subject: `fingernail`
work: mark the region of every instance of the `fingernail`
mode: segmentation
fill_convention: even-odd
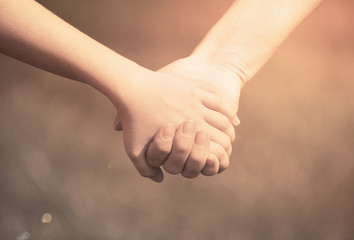
[[[195,130],[195,122],[193,120],[190,120],[186,121],[183,125],[182,129],[182,133],[187,137],[191,137],[193,134]]]
[[[240,125],[240,121],[237,115],[233,120],[233,125],[236,126]]]
[[[175,131],[175,127],[171,124],[166,125],[168,126],[163,127],[162,132],[162,137],[166,140],[171,140],[174,136]]]
[[[150,179],[153,180],[151,181],[158,182],[159,183],[163,181],[163,176],[162,175],[158,175]]]
[[[201,147],[205,146],[208,140],[208,136],[202,132],[198,132],[196,137],[195,142],[196,145]]]

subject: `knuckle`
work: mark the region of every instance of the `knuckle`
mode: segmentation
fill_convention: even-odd
[[[188,146],[185,142],[181,142],[173,146],[174,155],[175,153],[177,156],[184,155],[190,152],[190,146]]]
[[[172,163],[168,164],[164,164],[163,167],[167,173],[168,172],[170,174],[175,175],[181,173],[181,169],[182,171],[181,167],[174,163],[170,164]]]

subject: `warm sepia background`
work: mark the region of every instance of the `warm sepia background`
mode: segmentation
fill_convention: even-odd
[[[300,240],[351,240],[354,236],[354,0],[333,0],[325,3],[296,30],[267,64],[243,91],[239,115],[242,123],[238,130],[230,167],[224,174],[209,178],[201,176],[194,180],[168,175],[163,184],[156,184],[139,176],[124,152],[121,133],[111,130],[115,112],[110,102],[97,92],[87,86],[55,76],[0,55],[0,240],[48,239],[57,240],[176,239]],[[44,5],[84,32],[120,53],[146,67],[156,69],[178,58],[187,56],[208,30],[231,4],[233,0],[40,0]],[[42,223],[43,213],[50,213],[54,219],[49,223]]]

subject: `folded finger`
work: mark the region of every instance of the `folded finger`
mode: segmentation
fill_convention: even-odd
[[[193,178],[198,176],[202,170],[206,163],[209,152],[210,139],[209,136],[202,132],[197,132],[194,143],[193,148],[189,156],[182,172],[182,175],[187,178]]]
[[[164,169],[171,174],[177,174],[181,173],[184,167],[186,161],[192,149],[195,137],[196,131],[196,123],[192,120],[188,120],[181,124],[176,131],[173,142],[171,151],[163,165]]]
[[[201,172],[203,175],[208,176],[212,176],[218,173],[219,169],[219,160],[215,154],[211,153],[209,153],[206,163],[204,167]]]
[[[155,167],[160,167],[167,158],[172,149],[173,139],[175,135],[175,126],[172,124],[168,124],[162,127],[161,127],[155,135],[152,141],[148,147],[146,155],[147,162],[152,166]]]

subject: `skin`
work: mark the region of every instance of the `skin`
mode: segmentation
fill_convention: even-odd
[[[224,124],[231,125],[226,116],[232,115],[232,113],[222,114],[225,110],[221,103],[221,99],[213,93],[187,80],[165,72],[154,72],[144,68],[114,52],[76,29],[65,22],[36,2],[31,0],[0,0],[0,52],[52,73],[88,84],[108,97],[120,114],[120,124],[124,130],[123,135],[126,152],[141,175],[158,182],[162,181],[163,175],[160,167],[153,167],[148,164],[145,157],[148,145],[161,127],[168,123],[178,126],[188,119],[193,120],[195,125],[191,135],[197,139],[204,134],[210,136],[210,140],[222,150],[227,152],[231,145],[230,136],[222,131]],[[179,160],[178,152],[174,151],[169,156]],[[204,141],[203,146],[207,149],[209,141]],[[198,154],[192,153],[191,162]],[[188,177],[190,171],[186,171]]]
[[[324,0],[270,0],[266,1],[258,0],[237,0],[209,32],[191,55],[200,61],[210,63],[218,67],[235,74],[246,84],[259,70],[264,65],[277,49],[295,28],[313,12]]]
[[[240,123],[236,116],[238,108],[241,89],[245,86],[287,37],[323,0],[270,0],[266,1],[258,0],[237,0],[209,32],[189,57],[176,61],[159,70],[191,81],[218,96],[222,99],[223,109],[231,109],[231,115],[226,114],[233,122],[234,127]],[[156,166],[163,165],[168,170],[171,163],[162,156],[155,157],[150,149],[158,148],[161,143],[155,137],[147,153],[147,159],[151,165]],[[220,156],[214,156],[214,161],[209,159],[202,171],[203,175],[213,175],[211,164],[217,164],[218,172],[225,170],[229,163]],[[233,129],[221,129],[234,140]],[[164,152],[173,152],[173,145],[165,145]],[[190,149],[185,148],[184,152],[194,152],[195,146],[190,144]],[[180,160],[181,165],[185,162],[185,168],[190,167],[185,160]],[[174,144],[179,144],[178,138],[184,138],[176,135]],[[216,152],[212,145],[209,147]],[[201,169],[197,167],[195,171]]]
[[[239,97],[241,81],[236,82],[233,75],[231,76],[223,70],[215,68],[213,65],[207,66],[203,66],[194,59],[190,58],[176,61],[158,71],[166,74],[173,75],[181,79],[187,79],[188,82],[203,89],[209,93],[221,96],[221,103],[216,104],[213,102],[204,103],[208,107],[226,115],[229,114],[228,118],[222,115],[216,116],[209,115],[205,120],[210,123],[220,123],[216,127],[221,131],[227,134],[231,140],[229,143],[227,139],[222,140],[217,138],[218,132],[208,132],[212,137],[210,142],[209,153],[205,162],[204,154],[194,154],[201,151],[193,144],[193,140],[196,136],[195,133],[188,138],[178,132],[178,128],[172,145],[162,140],[165,140],[155,136],[147,154],[147,160],[150,165],[156,167],[162,166],[170,174],[181,174],[186,177],[193,178],[185,172],[199,172],[206,176],[211,176],[224,171],[229,165],[229,159],[232,149],[231,144],[235,139],[235,134],[233,125],[229,123],[229,119],[234,119],[234,126],[239,124],[237,117],[235,116]],[[187,164],[192,155],[193,162],[198,162],[204,166],[201,167],[197,164]],[[116,129],[120,128],[120,119],[116,118]],[[224,102],[231,102],[231,99],[238,99],[231,104],[224,104]],[[214,81],[214,77],[221,78],[218,84]],[[216,142],[224,142],[222,145],[216,144]],[[195,177],[199,174],[194,174]],[[163,152],[160,154],[156,153]]]
[[[163,164],[165,169],[168,172],[172,173],[172,170],[169,170],[169,163],[162,164],[166,161],[172,159],[168,157],[171,156],[171,150],[179,152],[174,154],[176,156],[180,155],[180,159],[176,162],[180,164],[178,171],[174,172],[174,174],[180,173],[187,178],[196,178],[200,173],[206,176],[211,176],[217,174],[219,170],[219,161],[218,157],[209,151],[210,145],[210,138],[202,132],[196,132],[195,129],[191,136],[197,136],[194,138],[183,134],[183,125],[191,121],[186,121],[177,128],[171,124],[167,124],[160,129],[154,137],[147,151],[147,161],[152,166],[158,167]],[[190,149],[182,147],[187,145]],[[171,133],[166,136],[166,132]],[[224,151],[222,151],[223,155]]]
[[[146,153],[148,163],[152,166],[157,167],[162,166],[169,174],[182,174],[183,177],[192,178],[197,177],[200,173],[206,176],[211,176],[224,171],[229,167],[229,155],[231,148],[226,151],[214,142],[210,142],[209,150],[210,154],[207,155],[207,159],[205,159],[207,148],[203,148],[203,152],[196,144],[196,130],[191,136],[187,137],[181,133],[182,125],[177,128],[174,139],[165,140],[162,136],[162,129],[156,134]],[[242,86],[241,78],[230,72],[225,71],[225,69],[219,68],[214,65],[203,62],[196,58],[190,57],[185,59],[181,59],[174,62],[159,70],[161,72],[168,73],[184,79],[221,97],[223,103],[229,103],[223,105],[224,112],[232,112],[236,115],[239,97]],[[227,123],[228,119],[226,117],[223,124],[217,127],[229,136],[232,143],[235,139],[235,134],[233,126]],[[234,119],[234,125],[240,124],[234,114],[228,117]],[[175,129],[172,123],[169,128]],[[214,80],[219,78],[219,83]],[[153,154],[161,152],[164,154]],[[224,110],[229,108],[230,111]],[[210,122],[216,122],[215,120]]]
[[[188,120],[183,123],[176,129],[172,124],[168,124],[160,129],[154,137],[147,152],[148,159],[147,160],[150,165],[157,167],[161,165],[161,162],[165,161],[164,168],[166,171],[172,174],[176,174],[180,173],[187,178],[193,178],[199,175],[199,174],[203,169],[208,158],[210,142],[210,137],[202,132],[197,132],[194,121]],[[192,148],[190,153],[185,151],[185,149],[189,149]]]
[[[192,119],[196,124],[195,131],[201,131],[210,136],[211,141],[219,143],[222,149],[229,149],[231,145],[230,137],[217,127],[229,121],[226,117],[215,109],[211,109],[206,106],[213,105],[217,106],[218,98],[213,94],[198,87],[190,81],[178,78],[174,76],[163,73],[155,73],[150,77],[144,75],[144,81],[137,83],[132,82],[132,89],[125,89],[124,99],[117,109],[121,116],[121,121],[123,129],[123,134],[126,151],[137,169],[145,169],[139,173],[144,176],[156,179],[155,176],[162,177],[162,171],[158,168],[150,168],[145,159],[145,155],[147,148],[152,136],[156,133],[158,129],[166,123],[171,123],[177,126],[186,119]],[[175,174],[179,173],[178,169],[174,169],[174,163],[166,169]],[[219,124],[210,125],[211,121],[220,122]],[[151,114],[157,110],[164,114]],[[189,138],[194,138],[195,134],[190,134]],[[180,158],[176,157],[174,162]]]
[[[83,34],[71,30],[48,13],[44,14],[43,10],[27,1],[15,2],[3,0],[0,4],[3,13],[0,18],[1,30],[2,52],[15,57],[51,72],[90,84],[108,97],[116,107],[119,113],[117,128],[123,128],[125,145],[128,154],[141,174],[161,182],[163,175],[158,167],[159,163],[169,172],[175,174],[180,172],[187,177],[194,177],[198,171],[206,175],[214,174],[211,166],[219,164],[218,173],[228,167],[228,157],[225,161],[223,156],[230,155],[231,143],[234,139],[227,125],[218,113],[228,117],[236,126],[238,122],[236,116],[241,89],[256,73],[297,25],[299,25],[323,0],[272,0],[268,1],[254,0],[238,0],[211,30],[190,57],[175,62],[153,74],[107,49],[92,40],[84,39]],[[153,152],[161,150],[156,136],[166,122],[170,122],[174,126],[178,126],[172,144],[166,145],[156,160]],[[207,158],[199,151],[197,145],[192,143],[193,136],[196,144],[201,132],[211,136],[209,147],[211,154]],[[179,131],[184,128],[178,125],[186,119],[192,119],[196,122],[195,132],[188,135],[187,144],[180,140],[186,137]],[[144,123],[138,121],[154,111],[156,106],[167,113],[165,116],[151,117]],[[69,51],[68,41],[60,41],[58,32],[70,37],[69,42],[79,43],[73,51]],[[135,87],[141,84],[153,93],[149,96]],[[57,26],[60,31],[45,31],[51,26]],[[176,91],[171,92],[164,85],[175,86]],[[120,66],[126,71],[118,71],[113,67]],[[152,104],[143,101],[151,96]],[[178,100],[191,99],[178,105]],[[140,97],[136,100],[130,96],[135,94]],[[39,26],[40,31],[31,28],[31,26]],[[171,98],[165,102],[164,93]],[[52,41],[43,42],[43,38],[48,38]],[[91,56],[84,55],[89,49]],[[125,79],[134,79],[133,84]],[[46,62],[40,57],[46,55]],[[151,165],[146,162],[145,153]],[[44,23],[41,19],[50,19]],[[148,84],[141,79],[149,80]],[[223,134],[229,137],[228,142]],[[28,32],[28,28],[36,33]],[[182,108],[186,103],[187,109]],[[178,83],[177,79],[184,79]],[[59,44],[60,48],[55,48]]]

